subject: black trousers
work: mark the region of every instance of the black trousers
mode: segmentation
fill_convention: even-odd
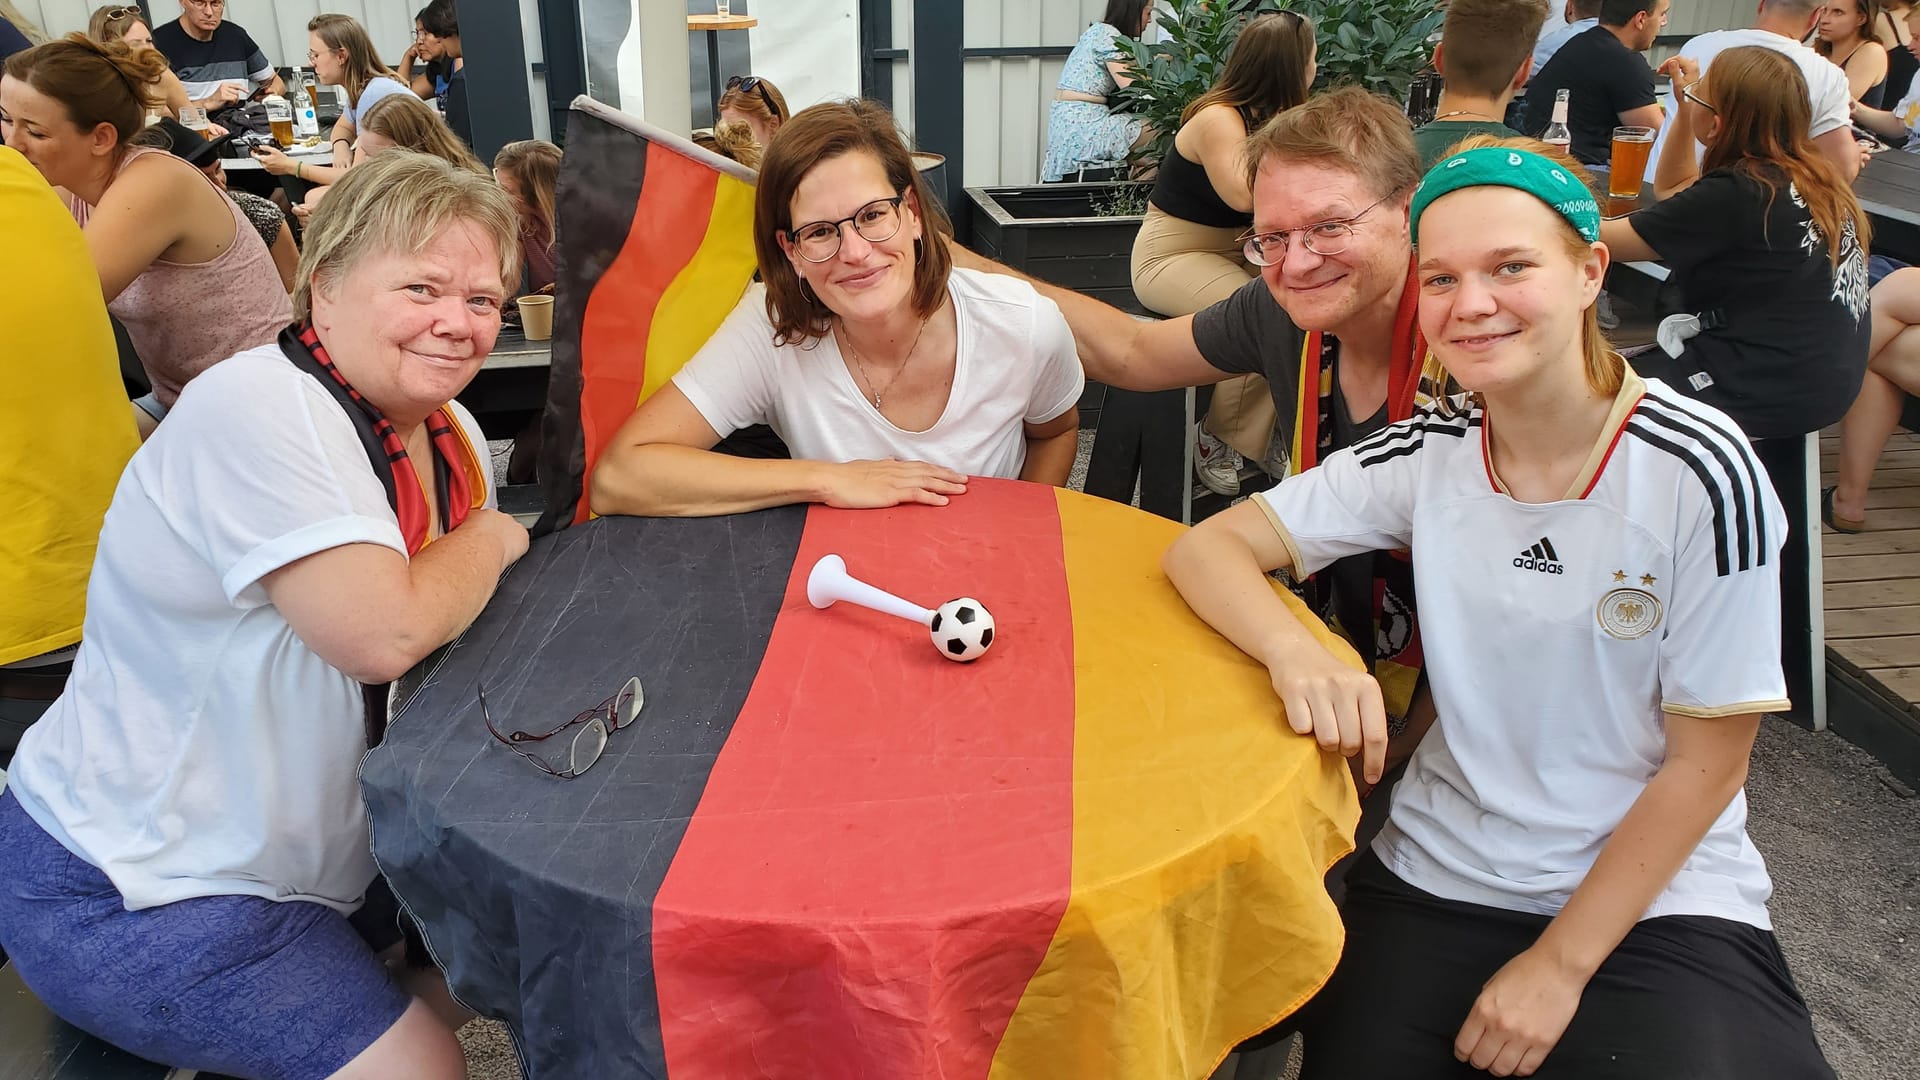
[[[1709,917],[1671,916],[1644,920],[1631,931],[1587,985],[1573,1023],[1534,1076],[1549,1080],[1831,1080],[1835,1075],[1818,1048],[1809,1015],[1772,933],[1745,924]],[[1442,899],[1403,882],[1370,853],[1352,870],[1343,912],[1348,937],[1339,967],[1328,985],[1300,1016],[1306,1057],[1301,1080],[1485,1080],[1487,1074],[1454,1060],[1453,1042],[1486,981],[1513,957],[1533,945],[1549,917]]]
[[[1811,620],[1823,598],[1812,595],[1810,584],[1811,541],[1821,527],[1817,514],[1808,512],[1809,487],[1805,462],[1805,436],[1750,440],[1754,451],[1767,473],[1784,510],[1789,530],[1780,556],[1782,631],[1781,659],[1785,672],[1788,694],[1793,706],[1787,715],[1806,726],[1813,722],[1814,680],[1824,680],[1825,664],[1824,649],[1816,650]]]

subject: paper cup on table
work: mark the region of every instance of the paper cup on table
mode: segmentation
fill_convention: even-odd
[[[517,302],[524,334],[528,340],[546,340],[551,338],[553,325],[553,297],[546,295],[527,295],[519,298]]]

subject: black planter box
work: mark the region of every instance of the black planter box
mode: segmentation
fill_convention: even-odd
[[[1013,187],[966,188],[966,193],[973,206],[968,248],[1046,282],[1068,288],[1135,314],[1148,314],[1135,298],[1131,286],[1131,250],[1142,216],[1097,216],[1093,204],[1121,185],[1114,183],[1061,183]],[[1090,380],[1080,405],[1080,426],[1096,427],[1107,388]]]

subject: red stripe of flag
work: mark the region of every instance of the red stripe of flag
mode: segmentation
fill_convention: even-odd
[[[987,1076],[995,1049],[1066,908],[1071,881],[1074,712],[1073,632],[1055,495],[1050,487],[976,480],[951,510],[918,506],[879,511],[812,510],[761,669],[655,901],[652,947],[669,1075],[685,1078],[731,1077]],[[964,594],[984,601],[999,623],[994,650],[971,666],[940,659],[923,627],[845,604],[817,612],[804,597],[809,568],[827,553],[841,554],[854,575],[928,607]]]
[[[584,386],[592,389],[582,397],[580,417],[587,456],[583,477],[590,476],[599,451],[636,408],[645,378],[645,365],[633,359],[644,355],[660,298],[703,242],[709,227],[719,173],[658,143],[649,143],[641,192],[631,228],[616,258],[602,273],[587,303],[579,341]]]

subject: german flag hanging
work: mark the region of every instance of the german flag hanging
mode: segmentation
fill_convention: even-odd
[[[1345,763],[1288,729],[1265,670],[1193,616],[1158,565],[1181,526],[1104,500],[1018,481],[977,480],[949,506],[856,511],[800,506],[708,519],[603,518],[540,540],[362,766],[376,855],[465,1003],[510,1022],[532,1077],[823,1080],[1173,1080],[1205,1077],[1234,1045],[1292,1013],[1332,973],[1343,935],[1321,873],[1351,847],[1358,805]],[[805,597],[809,569],[825,553],[843,555],[855,576],[927,607],[964,594],[982,600],[998,623],[992,650],[970,665],[942,660],[923,627],[845,604],[817,611]],[[478,684],[501,722],[543,731],[637,674],[646,688],[642,714],[577,781],[555,781],[491,740],[477,710]],[[1356,668],[1347,645],[1319,627],[1319,639]]]
[[[636,407],[684,366],[736,305],[757,266],[751,234],[754,172],[585,96],[574,99],[556,197],[558,256],[554,338],[539,476],[548,501],[535,535],[587,520],[586,483],[602,449]]]

